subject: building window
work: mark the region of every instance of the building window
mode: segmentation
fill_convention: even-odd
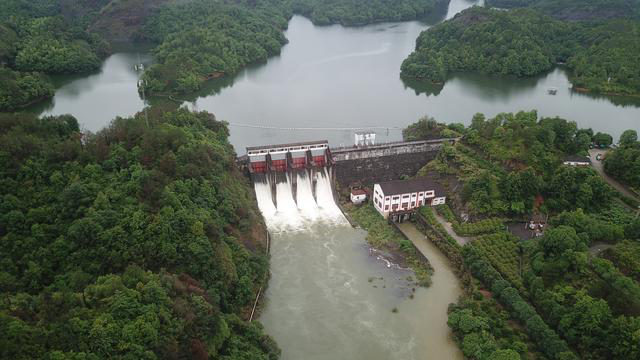
[[[398,204],[394,204],[393,206],[392,204],[392,209],[393,211],[397,210],[398,206]]]
[[[389,209],[389,205],[385,205],[384,210],[384,211],[388,211]]]
[[[415,201],[410,204],[412,205],[410,206],[415,207],[416,203]]]
[[[400,199],[400,196],[395,196],[394,195],[393,200],[397,200]]]

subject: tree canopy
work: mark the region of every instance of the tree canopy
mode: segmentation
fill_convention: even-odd
[[[64,359],[159,358],[276,359],[279,351],[273,341],[263,334],[259,323],[245,323],[240,317],[252,303],[257,290],[267,279],[268,259],[264,254],[261,221],[246,180],[235,167],[235,154],[229,142],[227,126],[207,113],[192,113],[186,110],[149,109],[149,126],[144,117],[118,118],[98,134],[80,134],[77,120],[70,116],[36,118],[30,115],[0,115],[0,240],[3,250],[0,254],[0,285],[4,298],[0,304],[0,357],[16,359],[47,358]]]
[[[640,1],[636,0],[487,0],[486,5],[491,7],[504,8],[529,7],[536,9],[561,20],[596,20],[620,18],[631,18],[640,19]]]
[[[640,22],[617,20],[600,23],[572,23],[559,21],[533,10],[521,9],[505,11],[475,7],[464,11],[454,17],[421,33],[418,39],[415,51],[401,64],[402,76],[422,79],[437,83],[443,83],[451,71],[476,71],[484,73],[516,76],[520,77],[535,75],[551,69],[559,62],[566,63],[571,71],[570,79],[577,90],[616,94],[640,94],[640,63],[637,55],[640,51]]]
[[[0,3],[0,70],[4,86],[0,90],[0,111],[11,111],[53,96],[53,87],[46,74],[68,74],[86,72],[97,69],[110,50],[108,44],[97,35],[86,31],[86,16],[71,17],[67,12],[70,7],[83,8],[88,4],[71,4],[66,0],[29,1],[23,0],[7,0]]]
[[[362,25],[380,21],[401,21],[412,20],[425,15],[432,11],[436,3],[436,0],[329,0],[325,1],[309,0],[293,0],[292,3],[294,12],[301,14],[310,18],[313,23],[319,25],[326,25],[339,23],[347,26]]]
[[[635,188],[640,188],[640,143],[638,140],[637,132],[634,130],[626,130],[621,136],[618,148],[608,153],[604,160],[604,168],[606,173],[623,182]]]

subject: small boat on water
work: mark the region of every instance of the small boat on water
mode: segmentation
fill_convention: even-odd
[[[134,69],[137,71],[144,71],[144,66],[141,62],[139,65],[134,65]]]
[[[558,90],[558,89],[554,87],[551,87],[547,89],[548,94],[552,95],[556,95]]]

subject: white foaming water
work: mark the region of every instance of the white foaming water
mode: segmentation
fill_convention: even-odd
[[[287,182],[281,182],[276,184],[276,191],[277,211],[283,213],[298,213],[298,209],[297,205],[294,200],[292,192],[292,188],[289,179],[287,179]]]
[[[326,169],[323,169],[323,172],[318,174],[316,193],[318,206],[321,208],[326,217],[330,218],[330,219],[343,222],[346,221],[341,211],[335,203],[331,183]]]
[[[272,202],[271,188],[268,183],[256,182],[254,186],[259,207],[270,231],[278,232],[301,231],[308,230],[311,224],[319,221],[330,222],[337,224],[347,224],[346,220],[334,201],[330,179],[325,171],[318,174],[316,189],[318,201],[313,198],[311,178],[306,174],[297,175],[297,204],[293,197],[291,183],[289,179],[285,182],[276,183],[276,205]]]
[[[319,215],[319,211],[318,206],[314,197],[313,198],[312,185],[311,180],[307,174],[297,174],[297,204],[302,214],[306,218],[312,219],[317,219]]]
[[[265,218],[266,219],[274,216],[277,210],[273,202],[271,192],[270,186],[268,182],[255,182],[254,186],[259,209]]]

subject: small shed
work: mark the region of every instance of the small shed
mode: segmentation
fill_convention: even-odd
[[[591,166],[591,160],[588,156],[573,155],[565,157],[563,164],[565,165],[576,166]]]
[[[360,204],[367,200],[367,194],[365,190],[359,189],[352,189],[351,191],[350,198],[351,202],[355,204]]]

